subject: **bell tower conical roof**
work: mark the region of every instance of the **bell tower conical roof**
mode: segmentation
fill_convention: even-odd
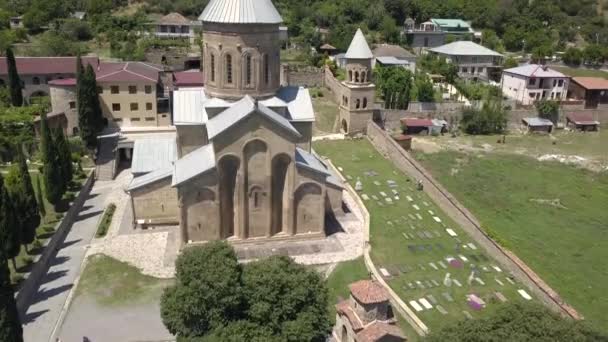
[[[373,59],[373,54],[367,42],[363,33],[360,28],[357,30],[345,55],[345,58],[350,59]]]

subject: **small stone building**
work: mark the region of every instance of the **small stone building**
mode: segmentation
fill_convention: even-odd
[[[594,119],[593,114],[589,112],[573,112],[575,113],[570,113],[566,115],[566,122],[568,127],[579,130],[584,131],[598,131],[600,125],[599,121]]]
[[[376,282],[371,280],[361,280],[349,285],[350,293],[350,297],[336,305],[336,322],[332,334],[334,339],[339,342],[401,342],[407,340],[400,328],[395,325],[397,321],[393,313],[392,307],[389,301],[389,296],[385,288]]]
[[[554,127],[553,122],[547,119],[536,117],[528,117],[526,118],[522,118],[522,125],[528,133],[551,133]]]

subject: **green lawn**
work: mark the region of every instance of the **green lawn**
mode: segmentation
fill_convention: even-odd
[[[169,280],[160,279],[144,275],[135,267],[102,254],[97,254],[90,257],[81,277],[77,289],[76,295],[88,295],[93,296],[99,304],[109,306],[119,306],[137,303],[143,303],[158,298],[164,287],[168,286],[173,281]]]
[[[430,170],[440,182],[480,219],[486,230],[492,234],[504,245],[513,251],[530,266],[569,303],[573,306],[598,328],[608,331],[608,299],[605,294],[608,283],[608,268],[606,264],[608,253],[608,173],[599,174],[555,163],[544,163],[522,156],[503,154],[462,154],[455,152],[441,152],[433,154],[417,154],[418,159]]]
[[[568,76],[575,77],[599,77],[608,79],[608,72],[600,70],[590,69],[579,68],[575,68],[563,66],[564,67],[551,67],[557,70]]]
[[[474,317],[480,317],[502,306],[493,293],[499,291],[511,302],[522,300],[516,291],[525,287],[517,282],[510,284],[503,269],[500,273],[491,266],[498,266],[491,258],[480,250],[476,243],[441,212],[425,193],[415,190],[413,182],[390,162],[381,156],[367,140],[319,141],[313,146],[319,154],[330,158],[337,167],[343,168],[343,174],[353,186],[359,177],[363,185],[362,197],[369,196],[369,201],[363,198],[371,217],[370,235],[373,260],[378,267],[387,269],[391,276],[386,279],[392,287],[406,303],[431,295],[448,313],[443,315],[435,308],[416,313],[432,331],[448,323],[465,319],[464,310]],[[466,294],[476,294],[486,302],[488,306],[480,311],[471,310],[466,302]],[[474,264],[484,285],[475,281],[469,286],[467,280]],[[446,287],[442,283],[447,272],[463,286]],[[461,259],[462,267],[448,266],[447,257]],[[445,228],[452,228],[458,237],[450,237]],[[392,197],[392,203],[387,202],[381,192]],[[387,183],[392,180],[398,185],[392,189]],[[444,292],[449,294],[453,302],[443,296]],[[365,175],[372,170],[378,175]],[[392,190],[399,191],[397,200]],[[433,217],[438,217],[442,223],[437,223]],[[474,248],[469,247],[468,243],[473,243]],[[419,286],[418,280],[424,287]],[[461,256],[467,260],[462,261]]]
[[[317,96],[312,98],[313,106],[315,114],[314,134],[324,133],[330,133],[334,132],[335,123],[339,113],[338,105],[333,100],[333,94],[328,89],[321,87],[313,90],[316,94],[317,91],[323,96]]]

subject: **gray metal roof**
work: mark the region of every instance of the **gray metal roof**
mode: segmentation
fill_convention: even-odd
[[[521,119],[525,122],[530,126],[553,126],[553,122],[547,119],[536,117],[528,117]]]
[[[127,188],[127,191],[131,191],[170,177],[173,175],[173,164],[146,174],[138,177],[133,178]]]
[[[172,186],[177,186],[195,177],[215,168],[215,154],[213,144],[208,144],[197,149],[184,156],[175,162],[174,166],[172,182]]]
[[[146,173],[160,169],[170,165],[176,160],[177,156],[176,140],[174,136],[167,138],[165,134],[162,136],[141,138],[135,140],[134,145],[131,172],[135,174]]]
[[[389,56],[378,56],[380,57],[376,57],[377,62],[379,62],[384,65],[409,65],[410,63],[409,61],[396,58],[397,57]]]
[[[201,125],[207,123],[207,115],[203,106],[207,100],[203,89],[184,89],[173,91],[173,120],[175,125]]]
[[[255,112],[262,114],[271,120],[275,122],[290,132],[300,137],[299,133],[289,122],[286,118],[268,108],[260,103],[256,104],[250,96],[247,95],[240,100],[236,102],[230,107],[207,121],[207,130],[209,139],[212,139]]]
[[[206,22],[242,24],[278,24],[284,22],[271,0],[211,0],[199,17],[199,21]]]
[[[333,185],[341,188],[343,187],[342,183],[339,178],[321,159],[321,158],[314,153],[310,153],[303,149],[297,147],[295,155],[296,165],[298,167],[302,167],[307,169],[321,174],[326,176],[326,182]]]
[[[503,73],[507,73],[519,75],[529,77],[547,77],[554,78],[552,77],[563,78],[568,78],[563,74],[546,66],[535,64],[529,64],[503,70]]]
[[[357,29],[355,34],[345,55],[345,58],[352,59],[369,59],[373,58],[372,52],[365,38],[361,29]]]
[[[301,87],[288,86],[288,87],[281,87],[277,93],[277,97],[287,103],[290,121],[306,122],[315,121],[315,116],[311,98],[308,89]]]
[[[429,49],[429,51],[445,55],[460,56],[502,56],[502,54],[470,41],[456,41],[454,42],[437,47]]]

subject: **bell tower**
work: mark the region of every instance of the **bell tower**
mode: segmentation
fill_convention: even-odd
[[[345,55],[346,63],[346,80],[342,82],[342,98],[340,104],[340,120],[341,130],[345,133],[350,135],[365,132],[367,126],[367,122],[372,119],[375,99],[375,86],[372,82],[373,78],[373,74],[372,65],[373,55],[361,30],[358,29]]]

